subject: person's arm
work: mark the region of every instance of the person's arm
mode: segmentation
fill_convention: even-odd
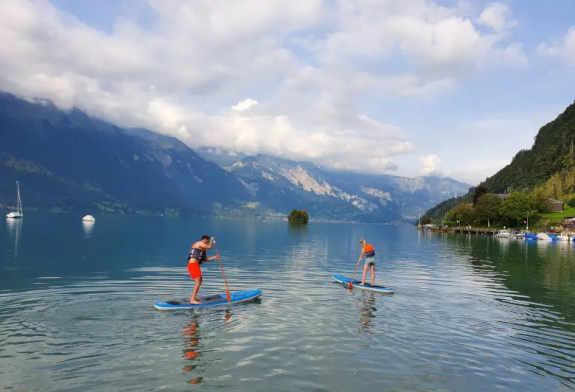
[[[211,261],[217,259],[219,259],[219,256],[217,255],[206,259],[206,261]]]
[[[202,246],[206,249],[212,249],[213,244],[215,240],[215,237],[213,237],[210,239],[210,243],[208,245],[204,245]]]
[[[364,249],[363,247],[358,261],[356,265],[360,265],[359,264],[361,261],[364,255]]]
[[[209,244],[205,245],[207,244],[200,243],[200,247],[206,250],[208,249],[212,249],[213,243],[216,240],[214,239],[216,238],[212,237]]]

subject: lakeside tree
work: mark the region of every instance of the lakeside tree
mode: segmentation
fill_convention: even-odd
[[[293,209],[290,213],[288,217],[288,221],[289,223],[302,224],[307,224],[309,220],[309,218],[308,214],[306,210],[297,210]]]
[[[499,212],[502,204],[502,200],[498,195],[490,193],[486,193],[479,198],[476,205],[475,210],[479,220],[483,219],[487,219],[488,228],[490,225],[491,221],[498,219],[500,215]]]
[[[501,205],[499,212],[501,216],[511,224],[516,224],[520,225],[526,218],[532,218],[536,216],[538,212],[534,204],[534,200],[532,196],[521,192],[513,192]]]
[[[476,188],[475,189],[473,199],[473,205],[476,206],[480,198],[484,195],[488,193],[488,189],[485,187],[480,185]]]
[[[472,222],[475,218],[475,211],[473,203],[461,203],[450,210],[447,215],[447,220],[454,221],[458,220],[463,224],[468,224]]]
[[[532,208],[542,213],[548,212],[552,212],[552,207],[549,201],[544,188],[536,187],[534,191],[530,195],[532,204],[531,205]]]

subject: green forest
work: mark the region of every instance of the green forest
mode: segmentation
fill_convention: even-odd
[[[529,217],[530,224],[542,226],[556,225],[560,222],[554,218],[554,214],[545,214],[551,211],[547,199],[559,200],[566,203],[566,207],[575,207],[575,102],[555,119],[541,128],[536,136],[532,149],[519,151],[510,164],[472,189],[466,195],[444,201],[426,212],[421,219],[421,223],[428,222],[451,225],[459,220],[461,225],[472,224],[490,226],[494,224],[515,227],[523,226]],[[504,202],[498,194],[511,194]]]

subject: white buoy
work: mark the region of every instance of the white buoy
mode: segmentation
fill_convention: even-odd
[[[94,217],[90,215],[85,215],[87,216],[83,217],[83,221],[88,222],[95,222],[95,218]]]

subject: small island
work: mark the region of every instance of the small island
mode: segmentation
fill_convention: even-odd
[[[293,209],[289,215],[288,218],[288,222],[291,224],[307,224],[309,220],[309,218],[308,214],[306,210],[297,210]]]

